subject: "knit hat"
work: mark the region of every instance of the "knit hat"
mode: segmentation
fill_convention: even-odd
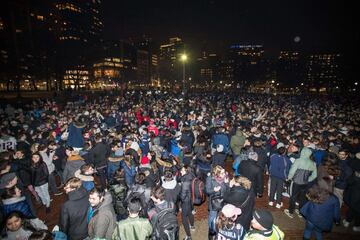
[[[285,147],[284,143],[280,142],[279,142],[276,147],[276,149],[278,149],[282,147]]]
[[[258,160],[258,154],[255,152],[249,152],[248,157],[250,159],[256,161]]]
[[[12,172],[11,173],[7,173],[2,176],[1,175],[0,184],[0,189],[2,189],[6,188],[6,184],[7,186],[11,180],[12,181],[16,176],[16,174]]]
[[[255,210],[253,214],[253,218],[263,227],[268,230],[272,229],[273,223],[273,217],[271,213],[269,211],[265,210]]]
[[[226,216],[224,217],[231,218],[235,216],[241,215],[242,212],[240,208],[238,208],[231,204],[227,204],[222,208],[221,212]]]

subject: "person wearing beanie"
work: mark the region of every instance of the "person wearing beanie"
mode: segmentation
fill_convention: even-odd
[[[285,235],[284,234],[273,222],[273,218],[272,213],[266,210],[255,210],[253,214],[253,218],[251,222],[251,227],[250,231],[246,234],[244,240],[256,240],[260,239],[269,240],[283,240]]]

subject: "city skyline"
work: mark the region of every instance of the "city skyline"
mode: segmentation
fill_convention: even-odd
[[[249,2],[230,0],[221,1],[213,0],[191,1],[172,1],[172,4],[168,4],[164,1],[122,1],[103,1],[104,20],[105,24],[104,33],[105,38],[125,38],[139,37],[144,34],[154,39],[160,45],[170,37],[179,36],[190,46],[187,46],[197,53],[206,48],[219,52],[236,43],[251,44],[261,44],[268,49],[272,56],[276,55],[281,49],[297,48],[309,52],[316,50],[339,51],[346,53],[351,50],[350,46],[359,41],[359,34],[356,30],[354,9],[349,4],[320,0],[322,1],[253,1]],[[121,11],[114,11],[114,9],[125,9]]]

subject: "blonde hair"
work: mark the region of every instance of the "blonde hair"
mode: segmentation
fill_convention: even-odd
[[[251,182],[248,178],[241,176],[235,176],[234,179],[235,182],[246,189],[246,190],[250,190],[251,188],[252,183]]]
[[[212,175],[218,177],[219,177],[222,171],[225,170],[224,168],[218,165],[216,166],[212,169]]]
[[[39,146],[41,144],[37,143],[33,143],[35,144],[32,144],[30,149],[32,153],[38,152]]]
[[[75,177],[71,177],[73,178],[68,179],[66,183],[65,184],[65,188],[76,189],[80,188],[82,186],[82,182],[79,178]]]

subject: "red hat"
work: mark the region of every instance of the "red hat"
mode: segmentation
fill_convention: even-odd
[[[149,164],[149,159],[146,155],[142,157],[141,160],[141,164],[144,165]]]

